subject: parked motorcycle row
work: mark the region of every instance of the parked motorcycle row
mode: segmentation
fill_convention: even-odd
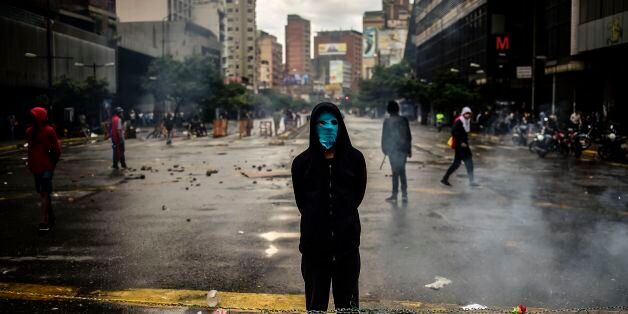
[[[595,145],[597,148],[597,155],[601,160],[610,161],[628,161],[628,137],[619,135],[613,124],[609,125],[607,129],[601,129],[593,125],[589,125],[579,130],[572,128],[568,128],[563,130],[551,125],[546,118],[544,122],[540,127],[535,127],[531,124],[519,124],[513,128],[512,137],[512,141],[514,145],[528,146],[530,151],[536,153],[539,157],[543,158],[550,154],[555,153],[565,158],[572,156],[579,159],[583,151],[590,148]]]

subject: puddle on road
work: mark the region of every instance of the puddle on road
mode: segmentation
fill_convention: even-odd
[[[297,215],[283,214],[278,215],[272,216],[270,220],[273,221],[283,221],[294,220],[298,220],[300,217]]]
[[[271,231],[273,232],[269,232],[261,234],[259,236],[270,242],[272,242],[279,239],[295,239],[300,237],[300,234],[295,232],[281,232]]]
[[[268,249],[265,250],[266,256],[267,257],[272,257],[274,255],[279,251],[275,246],[271,244]]]

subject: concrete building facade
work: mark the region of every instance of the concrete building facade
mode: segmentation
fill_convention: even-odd
[[[192,13],[193,5],[192,0],[124,0],[122,1],[118,1],[117,13],[121,22],[130,22],[167,21],[172,21],[181,20],[188,21],[192,19]]]
[[[258,68],[258,86],[260,89],[273,88],[279,87],[283,79],[283,75],[282,70],[283,70],[282,61],[283,58],[282,45],[278,43],[276,37],[260,30],[257,41],[258,43],[258,53],[259,51],[258,60],[259,63]]]
[[[118,24],[115,12],[115,1],[76,0],[72,1],[56,1],[51,8],[47,7],[46,1],[31,1],[9,0],[0,4],[0,37],[3,47],[0,51],[0,91],[3,96],[3,105],[0,109],[0,119],[8,114],[15,114],[22,121],[26,121],[26,115],[31,107],[35,105],[35,100],[50,93],[49,86],[65,77],[77,81],[82,82],[95,75],[97,79],[106,81],[110,92],[115,94],[117,85],[116,30]],[[96,125],[100,116],[98,107],[89,107],[84,104],[68,104],[65,106],[73,108],[75,115],[83,113],[88,115],[88,123]],[[63,108],[54,107],[50,117],[57,122],[63,121]],[[50,49],[48,51],[47,16],[51,16]],[[88,65],[103,65],[95,70],[91,67],[76,66],[76,63]]]
[[[231,82],[242,83],[250,88],[254,88],[257,81],[257,43],[256,39],[257,35],[256,20],[256,0],[226,0],[225,6],[227,22],[226,23],[227,28],[225,36],[223,62],[223,70],[226,81]]]

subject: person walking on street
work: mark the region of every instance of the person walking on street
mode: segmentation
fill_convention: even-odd
[[[274,132],[275,136],[278,136],[278,132],[280,127],[280,123],[282,118],[282,114],[280,110],[278,110],[274,112],[272,116],[274,125]]]
[[[474,180],[474,169],[471,150],[468,141],[468,134],[471,129],[472,110],[468,107],[463,108],[461,116],[453,123],[452,134],[454,145],[455,154],[453,162],[440,182],[446,186],[450,186],[449,177],[459,168],[461,163],[464,162],[471,186],[477,186]]]
[[[167,139],[166,144],[171,146],[172,142],[172,135],[174,127],[174,119],[172,114],[168,113],[164,118],[164,126],[166,130],[167,134],[166,139]]]
[[[443,113],[440,112],[436,114],[436,121],[437,129],[439,133],[442,131],[442,128],[444,124],[445,116]]]
[[[291,169],[295,199],[301,215],[299,249],[302,254],[301,272],[305,282],[306,310],[311,311],[327,311],[329,302],[330,286],[333,286],[333,296],[336,310],[345,309],[356,311],[359,307],[359,295],[358,282],[360,270],[360,256],[359,251],[361,227],[358,210],[365,193],[367,178],[366,164],[362,153],[351,145],[348,133],[339,109],[333,103],[320,103],[313,110],[310,122],[310,140],[309,147],[294,159]]]
[[[125,157],[125,144],[124,131],[125,131],[123,119],[122,120],[123,113],[123,109],[120,107],[116,107],[112,116],[111,121],[111,135],[113,154],[113,162],[112,169],[119,169],[118,163],[120,163],[121,167],[125,169],[127,168]]]
[[[58,138],[53,127],[47,123],[48,115],[46,109],[39,107],[35,107],[30,111],[32,120],[32,124],[27,129],[26,134],[28,145],[28,163],[29,169],[34,175],[36,191],[40,194],[41,201],[41,218],[39,226],[39,232],[45,232],[49,231],[55,226],[55,216],[51,205],[52,184],[53,174],[61,154],[61,150]]]
[[[405,168],[406,164],[406,158],[411,158],[412,154],[411,145],[412,138],[407,118],[399,115],[399,104],[395,101],[389,101],[387,108],[390,117],[385,119],[383,126],[381,142],[382,151],[389,159],[392,171],[392,195],[385,200],[391,202],[396,202],[399,190],[399,181],[401,184],[402,200],[404,203],[408,201],[407,188],[407,181]]]

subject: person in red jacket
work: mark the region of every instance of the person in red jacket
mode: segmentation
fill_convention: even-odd
[[[127,167],[125,159],[125,152],[124,129],[124,124],[122,119],[123,113],[123,109],[120,107],[116,107],[112,116],[111,121],[111,135],[113,154],[113,162],[112,169],[119,169],[118,162],[120,162],[122,168],[126,169]]]
[[[55,224],[55,218],[51,204],[52,180],[55,168],[61,154],[60,144],[54,128],[47,123],[48,115],[46,109],[39,107],[35,107],[31,111],[32,124],[27,128],[26,135],[28,143],[28,164],[30,171],[34,174],[36,190],[40,194],[41,200],[41,219],[39,229],[42,232],[48,232]]]

